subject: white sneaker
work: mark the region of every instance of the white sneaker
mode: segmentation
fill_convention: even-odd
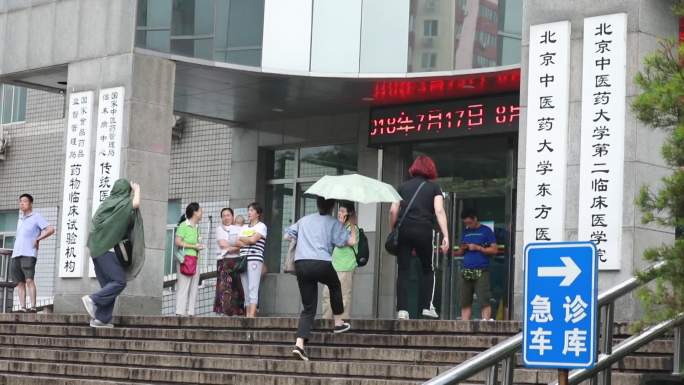
[[[96,319],[92,319],[90,322],[90,326],[96,328],[113,328],[114,326],[113,324],[109,323],[105,323],[100,321]]]
[[[439,317],[439,316],[434,308],[430,308],[432,309],[423,309],[422,314],[425,317],[433,318],[434,319],[438,319]]]
[[[91,299],[89,295],[86,295],[82,297],[82,301],[85,308],[91,319],[95,319],[96,317],[95,312],[96,314],[96,306],[92,299]]]
[[[400,320],[408,320],[410,319],[408,311],[403,310],[399,310],[397,314],[397,319]]]

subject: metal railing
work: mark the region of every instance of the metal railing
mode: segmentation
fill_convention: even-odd
[[[616,300],[626,295],[655,278],[657,271],[664,266],[666,262],[660,262],[643,271],[650,279],[644,280],[634,277],[601,293],[598,298],[598,305],[600,309],[600,316],[599,325],[601,332],[599,344],[600,356],[596,365],[590,369],[573,371],[569,379],[569,384],[577,384],[590,378],[592,385],[611,385],[611,365],[632,353],[644,345],[661,336],[668,331],[674,329],[674,367],[673,374],[684,374],[684,315],[668,321],[663,322],[625,340],[613,347],[614,315]],[[467,360],[461,364],[424,383],[424,385],[444,385],[457,384],[486,370],[486,385],[498,385],[499,365],[501,363],[501,385],[513,385],[513,374],[516,363],[516,354],[522,349],[523,339],[522,332]]]
[[[12,311],[13,296],[16,283],[12,282],[10,275],[10,266],[12,251],[11,249],[0,249],[0,313],[6,313]]]

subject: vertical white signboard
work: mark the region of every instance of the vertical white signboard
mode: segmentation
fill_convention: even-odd
[[[94,168],[92,215],[96,212],[100,205],[109,195],[115,181],[120,177],[122,132],[124,97],[124,87],[101,89],[99,96],[95,159]],[[95,273],[91,262],[89,276],[94,277]]]
[[[569,20],[546,24],[534,25],[530,27],[530,36],[526,136],[526,158],[524,212],[524,244],[535,242],[564,241],[567,147],[568,115],[569,98],[570,36],[571,30]]]
[[[86,91],[71,94],[68,99],[68,122],[66,138],[66,145],[63,192],[63,199],[61,211],[60,241],[59,258],[59,277],[82,277],[85,257],[89,215],[88,210],[88,203],[91,167],[91,148],[93,91]]]
[[[606,270],[620,269],[620,262],[622,227],[624,163],[624,136],[626,93],[626,56],[627,14],[622,13],[586,18],[584,22],[581,137],[580,158],[580,182],[578,236],[579,240],[591,240],[596,244],[599,261],[599,269]]]

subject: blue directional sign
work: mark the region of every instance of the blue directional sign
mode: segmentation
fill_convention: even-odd
[[[524,335],[523,360],[527,367],[568,369],[592,367],[596,359],[596,330],[598,262],[595,245],[591,242],[564,242],[562,243],[531,243],[525,248]]]

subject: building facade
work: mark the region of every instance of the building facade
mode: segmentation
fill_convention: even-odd
[[[196,200],[206,209],[201,231],[210,247],[202,257],[202,270],[215,268],[213,228],[219,224],[221,207],[243,208],[253,201],[263,202],[269,232],[266,257],[268,271],[261,288],[260,315],[293,315],[301,311],[296,279],[281,272],[286,245],[281,236],[286,227],[315,208],[315,200],[303,192],[321,176],[359,173],[397,185],[407,177],[407,169],[415,155],[426,154],[436,161],[447,208],[450,235],[456,249],[461,230],[460,213],[467,208],[477,209],[483,222],[494,229],[500,251],[491,264],[494,315],[500,320],[520,317],[525,215],[526,154],[536,150],[527,144],[528,122],[530,26],[562,21],[570,21],[567,141],[561,144],[567,151],[563,233],[553,240],[578,240],[582,99],[582,52],[585,17],[626,13],[626,84],[625,113],[620,267],[601,271],[600,289],[611,287],[644,266],[641,256],[646,247],[673,241],[674,230],[641,225],[634,199],[641,184],[655,184],[669,172],[657,151],[665,135],[641,125],[627,106],[638,91],[633,81],[644,56],[658,47],[657,39],[675,36],[679,27],[668,0],[651,1],[413,0],[294,1],[256,0],[120,0],[0,1],[0,82],[4,83],[0,137],[10,138],[0,169],[0,246],[11,247],[18,195],[27,191],[36,197],[36,206],[59,230],[41,249],[37,279],[40,299],[53,303],[56,312],[81,312],[79,297],[97,285],[89,273],[87,250],[69,256],[81,270],[65,271],[65,206],[69,204],[66,175],[70,164],[69,130],[76,96],[92,97],[92,122],[84,134],[97,143],[97,123],[107,93],[124,88],[121,120],[111,124],[122,133],[115,159],[124,177],[141,182],[148,258],[142,277],[129,285],[117,309],[120,313],[155,314],[172,312],[173,289],[161,287],[173,275],[172,252],[173,229],[185,205]],[[388,205],[359,205],[359,223],[369,237],[371,262],[354,273],[352,318],[394,317],[396,261],[381,248],[388,229]],[[457,319],[461,259],[435,251],[433,260],[437,276],[434,303],[443,319]],[[88,173],[84,219],[92,212],[98,186],[92,185],[99,152],[93,144],[85,156],[93,165]],[[214,287],[210,280],[202,283],[199,312],[210,313]],[[624,302],[619,317],[632,318],[639,312],[635,298]],[[419,287],[417,274],[409,285]],[[412,297],[412,314],[419,312]]]

